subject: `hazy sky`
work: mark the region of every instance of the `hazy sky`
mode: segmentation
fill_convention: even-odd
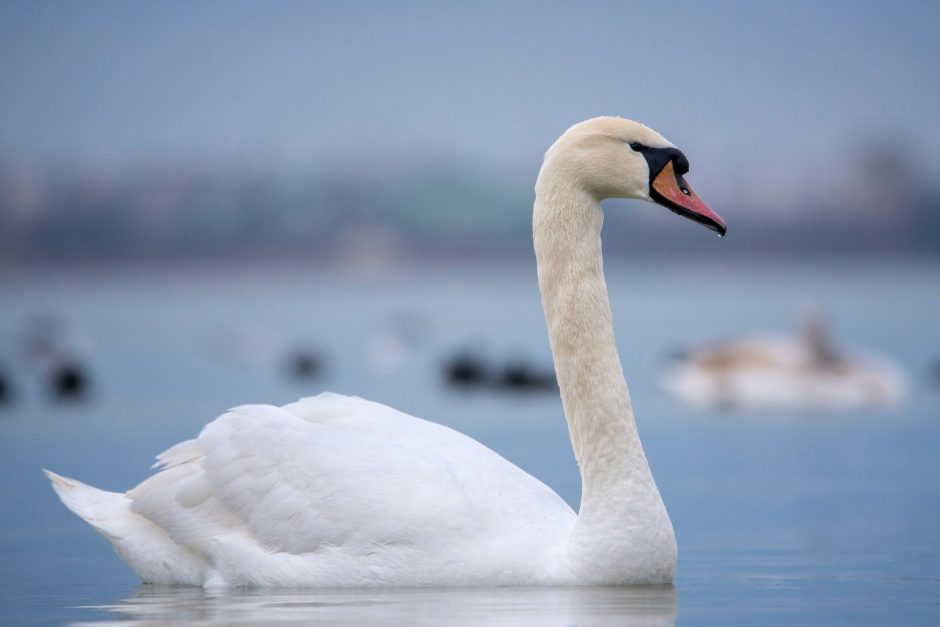
[[[821,172],[871,136],[890,136],[907,143],[929,171],[940,172],[940,2],[558,2],[188,2],[7,2],[0,3],[0,154],[31,159],[74,159],[111,165],[142,158],[259,159],[276,164],[361,161],[367,169],[383,169],[404,161],[455,158],[499,167],[535,169],[546,146],[570,123],[598,114],[617,114],[647,122],[683,148],[692,160],[693,174],[719,174],[726,183],[762,172]]]

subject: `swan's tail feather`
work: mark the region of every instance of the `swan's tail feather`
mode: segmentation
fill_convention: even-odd
[[[63,477],[48,470],[44,470],[58,496],[67,507],[110,541],[119,555],[145,583],[201,585],[205,582],[207,563],[195,554],[174,542],[162,528],[132,510],[132,500],[126,494],[104,491],[70,478]]]
[[[110,540],[120,540],[122,522],[130,512],[130,501],[124,494],[104,491],[44,469],[43,471],[52,483],[52,487],[65,505],[73,512],[84,520]]]

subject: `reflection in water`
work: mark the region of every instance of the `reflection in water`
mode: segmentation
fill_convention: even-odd
[[[92,608],[113,614],[100,622],[105,624],[148,625],[175,623],[182,621],[201,625],[278,624],[433,625],[455,625],[673,625],[676,613],[676,592],[673,586],[648,586],[628,588],[529,588],[342,589],[306,590],[286,589],[266,590],[185,588],[141,585],[134,595],[113,604]]]

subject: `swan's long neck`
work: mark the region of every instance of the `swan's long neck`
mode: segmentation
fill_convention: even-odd
[[[675,543],[670,523],[640,443],[629,394],[618,355],[603,268],[600,233],[604,218],[598,200],[556,172],[547,161],[537,183],[533,222],[533,232],[540,287],[556,371],[573,448],[582,475],[582,495],[578,521],[568,549],[575,568],[590,571],[628,567],[621,562],[649,561],[650,556],[637,553],[644,543],[657,544],[656,553],[672,553],[672,563],[663,565],[665,581],[671,577],[675,562]]]

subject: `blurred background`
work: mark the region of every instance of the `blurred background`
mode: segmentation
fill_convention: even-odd
[[[816,620],[890,621],[930,622],[935,618],[940,531],[936,530],[940,384],[940,154],[939,5],[934,2],[473,2],[6,2],[0,4],[0,494],[0,621],[59,621],[87,617],[82,607],[135,598],[133,578],[99,538],[58,503],[38,470],[44,466],[106,489],[124,490],[146,476],[153,456],[231,406],[249,402],[285,403],[326,389],[363,396],[466,431],[546,482],[577,508],[580,486],[555,386],[535,277],[530,228],[533,187],[545,148],[572,123],[598,115],[618,115],[644,122],[678,145],[692,162],[688,180],[729,225],[724,240],[652,204],[606,201],[604,251],[620,349],[651,464],[675,523],[683,556],[675,593],[659,614],[726,624],[730,606],[759,624],[798,609]]]
[[[378,253],[395,262],[433,257],[529,258],[529,216],[533,182],[546,146],[574,121],[602,114],[635,118],[659,130],[688,154],[697,191],[733,223],[732,237],[721,246],[646,206],[633,211],[630,222],[612,221],[607,253],[714,254],[910,255],[935,251],[940,240],[938,82],[935,75],[937,7],[930,2],[884,3],[785,3],[757,6],[736,2],[656,4],[432,3],[274,3],[107,3],[7,2],[2,9],[2,125],[0,129],[0,248],[5,269],[56,264],[312,258],[325,262]],[[620,238],[636,219],[644,237]]]

